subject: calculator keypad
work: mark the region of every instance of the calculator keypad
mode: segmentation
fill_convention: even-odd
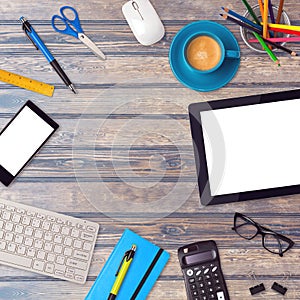
[[[199,266],[191,267],[185,270],[185,274],[188,280],[191,295],[193,300],[227,300],[223,291],[225,289],[221,286],[223,285],[222,275],[219,269],[215,264],[211,263]]]

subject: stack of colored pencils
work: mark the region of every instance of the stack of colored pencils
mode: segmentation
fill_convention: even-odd
[[[250,20],[231,10],[227,8],[221,7],[227,14],[220,14],[223,18],[227,20],[235,23],[239,25],[249,31],[253,34],[255,38],[247,40],[251,43],[259,42],[263,48],[268,54],[273,61],[280,67],[280,62],[272,50],[272,48],[276,48],[284,51],[288,53],[292,56],[297,56],[297,53],[281,45],[281,43],[290,42],[300,42],[300,26],[293,26],[289,25],[279,24],[281,19],[283,8],[284,0],[280,0],[280,2],[276,19],[275,18],[272,5],[271,0],[265,0],[262,3],[262,0],[258,0],[262,18],[262,23],[258,18],[249,4],[246,0],[242,0],[243,3],[252,17],[254,21],[250,21]],[[296,35],[296,37],[276,37],[278,32],[287,34],[292,35]],[[267,22],[270,16],[271,23]]]

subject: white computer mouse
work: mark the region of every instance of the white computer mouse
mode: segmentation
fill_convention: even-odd
[[[147,46],[155,43],[162,39],[165,33],[164,27],[158,15],[149,0],[131,0],[126,3],[122,6],[122,10],[123,14],[129,25],[134,35],[138,41],[143,45]]]

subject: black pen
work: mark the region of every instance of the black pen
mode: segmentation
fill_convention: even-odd
[[[77,93],[72,83],[51,53],[31,25],[28,20],[21,16],[20,20],[22,23],[22,28],[24,31],[26,35],[36,48],[36,49],[41,51],[44,55],[50,64],[61,78],[66,85],[76,94]]]

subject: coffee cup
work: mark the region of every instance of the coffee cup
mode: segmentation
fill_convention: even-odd
[[[221,39],[217,36],[211,32],[202,31],[194,34],[187,39],[183,48],[183,53],[184,58],[183,60],[187,67],[193,71],[204,74],[213,72],[217,70],[222,64],[226,58],[233,59],[237,59],[241,56],[239,51],[225,49],[224,45]]]

